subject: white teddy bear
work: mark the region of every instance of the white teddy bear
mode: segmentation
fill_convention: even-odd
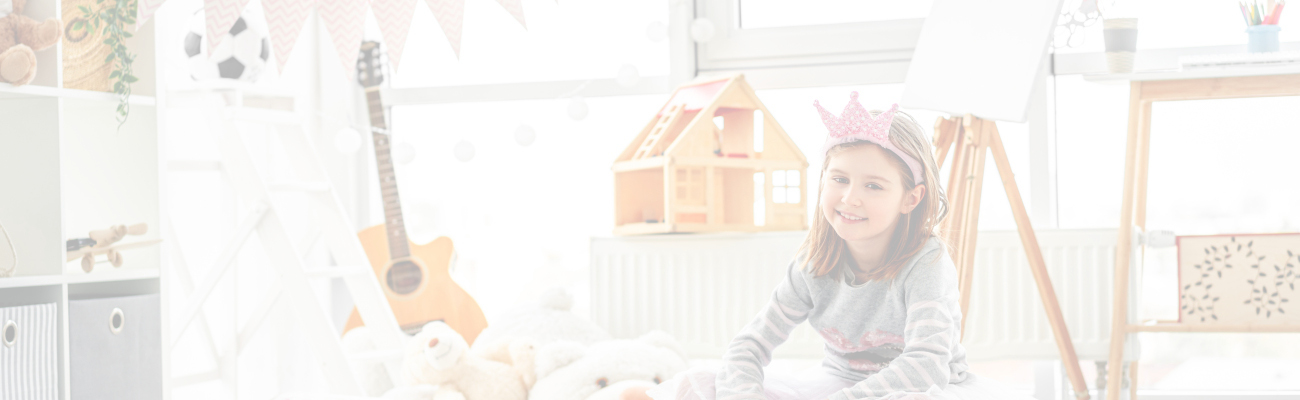
[[[561,340],[578,342],[587,345],[611,339],[607,332],[590,321],[571,312],[573,301],[572,296],[562,288],[554,288],[544,293],[536,306],[517,308],[508,312],[496,320],[480,333],[472,348],[472,353],[480,357],[509,364],[515,365],[523,376],[527,387],[531,388],[536,380],[536,374],[532,367],[532,360],[514,360],[511,356],[510,346],[523,338],[539,347]]]
[[[409,342],[400,377],[404,385],[437,385],[434,400],[524,400],[528,398],[528,388],[522,371],[532,370],[536,347],[525,339],[519,339],[509,344],[507,352],[514,365],[482,358],[468,352],[469,346],[461,335],[439,320],[428,324]]]
[[[517,337],[528,337],[534,339],[541,346],[560,340],[574,341],[588,345],[611,339],[607,332],[589,320],[572,313],[573,298],[565,289],[556,287],[543,293],[537,304],[513,309],[497,318],[493,318],[491,324],[479,334],[473,346],[476,352],[480,347],[490,347],[497,343]]]
[[[603,341],[588,346],[569,341],[559,341],[543,347],[536,354],[537,381],[528,395],[529,400],[630,400],[645,399],[646,390],[686,369],[687,361],[679,344],[669,334],[659,331],[652,331],[637,339]]]

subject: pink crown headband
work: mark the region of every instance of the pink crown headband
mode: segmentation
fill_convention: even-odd
[[[836,117],[821,106],[818,101],[814,101],[814,105],[822,116],[823,121],[828,129],[829,135],[823,147],[823,154],[836,145],[857,141],[865,141],[877,144],[883,148],[892,152],[904,161],[910,170],[916,184],[924,183],[924,176],[920,163],[912,157],[895,146],[889,138],[889,131],[895,114],[898,108],[898,104],[893,104],[888,110],[874,117],[858,102],[858,92],[854,91],[850,94],[851,99],[840,117]]]

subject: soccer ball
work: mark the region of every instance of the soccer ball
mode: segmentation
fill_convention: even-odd
[[[184,41],[184,48],[188,61],[188,69],[192,78],[197,81],[220,79],[229,79],[250,82],[255,82],[268,62],[270,49],[268,36],[264,27],[249,23],[254,20],[246,17],[248,13],[244,12],[225,35],[209,57],[208,52],[209,42],[203,39],[206,32],[206,22],[202,9],[194,14]]]

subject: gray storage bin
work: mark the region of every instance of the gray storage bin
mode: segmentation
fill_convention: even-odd
[[[69,301],[71,380],[71,399],[121,400],[146,400],[162,398],[161,337],[159,296],[155,294]]]
[[[0,308],[0,399],[19,399],[56,400],[58,396],[58,333],[57,329],[58,309],[55,303]]]

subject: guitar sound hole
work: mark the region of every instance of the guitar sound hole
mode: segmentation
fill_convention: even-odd
[[[387,273],[386,279],[388,287],[395,293],[404,295],[415,291],[419,287],[422,280],[422,273],[418,265],[409,261],[398,261],[391,266]]]

